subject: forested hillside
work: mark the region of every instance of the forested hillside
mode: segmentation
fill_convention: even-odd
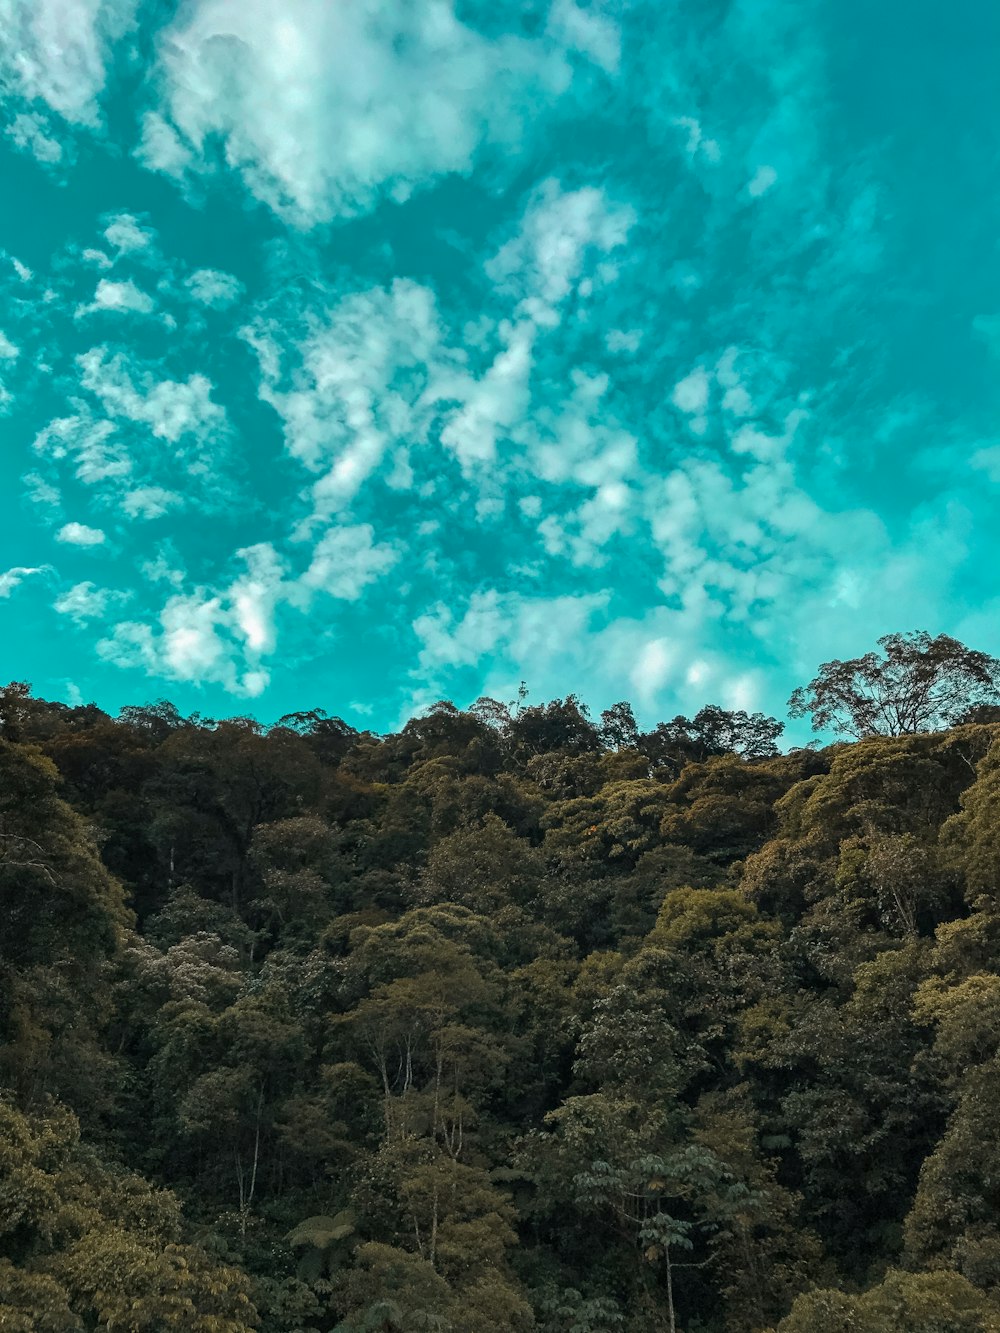
[[[388,737],[358,732],[319,711],[291,715],[267,730],[249,719],[186,719],[167,703],[106,713],[44,702],[15,684],[0,693],[0,1326],[12,1332],[407,1333],[659,1333],[996,1333],[1000,1325],[1000,724],[986,707],[958,726],[881,735],[778,754],[778,723],[712,708],[641,733],[627,704],[592,719],[577,699],[436,707]]]

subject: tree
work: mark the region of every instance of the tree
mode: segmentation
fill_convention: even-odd
[[[525,707],[519,710],[511,725],[511,737],[516,753],[526,758],[532,754],[539,755],[561,750],[576,754],[600,750],[601,740],[599,729],[590,721],[588,708],[575,695],[570,694],[563,700],[556,699],[547,704]]]
[[[84,821],[57,796],[58,773],[34,745],[15,744],[0,738],[0,1081],[15,1089],[26,1105],[48,1093],[75,1093],[79,1110],[88,1113],[87,1100],[100,1101],[109,1059],[99,1048],[99,1029],[108,1016],[109,991],[103,963],[115,951],[129,918],[120,886],[103,867]]]
[[[1000,1307],[957,1273],[946,1271],[915,1274],[891,1270],[880,1285],[860,1296],[852,1296],[836,1290],[816,1290],[798,1298],[790,1315],[778,1325],[778,1333],[998,1333],[1000,1329]]]
[[[83,1329],[114,1329],[124,1333],[249,1333],[259,1324],[246,1275],[216,1262],[201,1248],[181,1243],[182,1217],[178,1200],[139,1177],[110,1167],[79,1141],[79,1123],[65,1108],[53,1106],[29,1119],[0,1100],[0,1328],[20,1333],[77,1333]]]
[[[761,712],[748,714],[743,710],[726,710],[717,705],[706,705],[691,719],[679,714],[670,723],[661,723],[638,742],[655,766],[673,766],[678,769],[688,762],[700,762],[712,757],[735,754],[748,761],[774,757],[778,752],[776,743],[784,729],[783,724]]]
[[[875,651],[845,661],[835,660],[822,664],[816,677],[807,686],[796,689],[788,702],[791,717],[811,715],[813,729],[860,739],[878,734],[896,736],[934,730],[953,725],[972,710],[1000,702],[1000,661],[944,634],[933,637],[926,631],[888,634],[877,641],[882,654]]]
[[[600,733],[602,742],[609,748],[614,750],[633,749],[638,746],[640,733],[631,706],[625,701],[621,701],[601,713]]]

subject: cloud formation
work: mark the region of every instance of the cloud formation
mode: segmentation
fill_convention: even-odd
[[[229,696],[291,707],[316,683],[366,704],[383,724],[410,703],[512,689],[527,675],[534,694],[578,690],[605,704],[629,693],[648,714],[716,701],[779,710],[790,686],[822,658],[863,650],[878,633],[913,624],[968,632],[996,651],[992,492],[1000,472],[993,405],[1000,256],[993,246],[1000,211],[968,163],[994,160],[992,130],[973,113],[993,74],[947,82],[956,101],[931,116],[908,69],[899,71],[913,145],[962,141],[963,154],[899,151],[876,86],[887,52],[876,45],[859,60],[850,18],[783,0],[723,7],[560,1],[476,8],[443,1],[332,6],[324,0],[188,0],[180,6],[0,0],[0,157],[27,150],[42,164],[16,163],[27,196],[0,234],[0,401],[11,472],[4,615],[43,614],[113,693],[127,669],[222,711]],[[45,598],[15,590],[46,562],[57,572]]]
[[[74,521],[64,524],[56,534],[56,540],[62,543],[80,547],[94,547],[103,545],[106,541],[106,534],[101,530]]]
[[[303,226],[369,211],[381,197],[400,201],[446,173],[469,173],[484,146],[515,151],[541,106],[560,97],[569,86],[574,53],[607,69],[617,62],[617,32],[611,20],[558,0],[541,30],[530,35],[520,26],[516,8],[501,6],[496,13],[511,26],[488,37],[460,19],[451,0],[432,0],[416,6],[404,0],[381,0],[367,5],[331,5],[325,0],[287,0],[278,8],[267,0],[194,0],[160,38],[159,106],[146,115],[140,158],[149,168],[179,177],[226,167],[239,172],[251,193],[293,224]]]
[[[77,318],[98,313],[114,313],[148,315],[154,311],[155,303],[148,293],[141,290],[131,279],[117,281],[101,278],[98,283],[92,301],[78,307],[76,313]]]
[[[95,130],[103,123],[101,101],[116,47],[135,25],[140,0],[0,0],[0,113],[6,103],[7,135],[18,148],[32,153],[43,163],[55,166],[64,159],[63,124]]]
[[[20,586],[25,580],[44,571],[44,567],[19,567],[15,566],[0,573],[0,598],[5,599],[9,598],[14,590]]]

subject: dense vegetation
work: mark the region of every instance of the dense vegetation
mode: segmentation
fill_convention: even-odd
[[[965,722],[907,705],[922,730],[863,724],[860,740],[777,753],[778,723],[714,708],[641,734],[626,704],[592,721],[577,700],[435,708],[389,737],[360,733],[318,711],[292,715],[276,726],[182,717],[167,703],[107,714],[43,702],[15,684],[0,693],[0,1329],[17,1333],[308,1332],[605,1333],[982,1333],[1000,1330],[1000,716],[971,677]],[[826,669],[796,703],[819,710],[846,678]]]

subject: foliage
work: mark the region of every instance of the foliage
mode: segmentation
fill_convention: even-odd
[[[794,718],[811,714],[814,731],[830,730],[859,739],[876,734],[896,736],[931,730],[981,716],[980,710],[1000,701],[1000,661],[943,634],[933,637],[925,631],[907,634],[893,633],[877,641],[882,654],[872,651],[852,660],[825,662],[809,685],[796,690],[789,701],[789,712]]]
[[[438,704],[391,736],[360,733],[318,708],[289,714],[270,730],[249,719],[184,718],[167,702],[107,714],[39,701],[22,682],[0,691],[0,1327],[18,1332],[420,1333],[1000,1333],[1000,1161],[994,1124],[1000,1077],[1000,724],[989,710],[995,663],[948,639],[902,634],[856,662],[827,664],[798,702],[858,741],[777,754],[778,722],[712,705],[643,732],[625,701],[593,720],[579,699]]]

